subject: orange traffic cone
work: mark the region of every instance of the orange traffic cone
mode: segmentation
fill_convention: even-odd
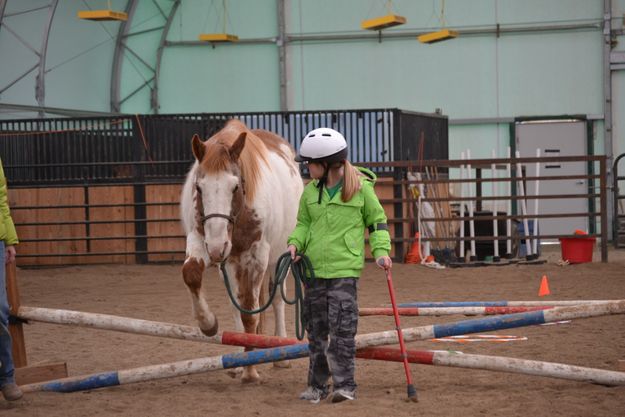
[[[539,297],[550,295],[550,293],[547,276],[543,275],[542,277],[540,286],[538,294]]]
[[[405,257],[405,263],[412,264],[420,264],[422,258],[421,256],[419,244],[419,232],[416,232],[415,236],[415,240],[412,244],[409,251]]]

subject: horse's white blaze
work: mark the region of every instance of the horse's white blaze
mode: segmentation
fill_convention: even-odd
[[[231,203],[233,191],[238,184],[238,177],[225,172],[203,178],[197,183],[202,190],[202,200],[204,211],[203,215],[214,214],[219,214],[230,216],[232,213]],[[229,221],[222,217],[214,217],[206,220],[204,227],[205,235],[204,239],[209,256],[214,253],[219,255],[219,259],[210,259],[216,263],[228,257],[230,253],[232,246],[228,232]]]

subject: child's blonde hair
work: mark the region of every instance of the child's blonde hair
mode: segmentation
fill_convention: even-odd
[[[362,175],[358,169],[351,164],[348,160],[344,160],[344,176],[343,181],[344,181],[342,190],[341,199],[344,202],[351,200],[356,193],[360,190],[361,186],[360,179],[359,179]]]

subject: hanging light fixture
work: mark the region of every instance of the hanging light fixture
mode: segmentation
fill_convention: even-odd
[[[378,31],[406,23],[406,19],[405,17],[393,14],[392,9],[392,1],[388,0],[386,3],[388,14],[383,16],[377,17],[371,19],[365,20],[361,22],[361,28],[365,30],[371,30]]]
[[[199,40],[213,43],[222,42],[237,42],[239,39],[238,35],[230,34],[226,33],[227,9],[227,0],[222,0],[223,18],[223,31],[220,33],[202,33],[197,36]]]
[[[458,36],[458,32],[453,30],[447,29],[445,27],[445,19],[444,14],[445,4],[445,0],[441,0],[441,11],[439,19],[441,24],[441,30],[436,31],[423,34],[417,37],[420,43],[431,44],[443,41],[454,38]]]
[[[88,10],[78,11],[77,16],[81,19],[85,20],[100,21],[127,21],[128,18],[127,13],[119,11],[112,10],[111,4],[111,0],[108,0],[108,9],[100,10]]]

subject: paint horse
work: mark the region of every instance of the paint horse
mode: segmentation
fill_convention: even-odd
[[[185,262],[182,269],[183,279],[191,295],[193,312],[202,332],[210,336],[218,332],[218,321],[201,292],[202,275],[205,269],[225,262],[225,268],[234,295],[242,309],[256,310],[263,301],[269,278],[280,255],[285,252],[287,237],[295,226],[299,199],[303,189],[303,183],[294,156],[294,150],[284,139],[268,131],[248,129],[240,120],[229,120],[223,129],[203,143],[196,134],[192,140],[192,150],[196,160],[187,177],[181,196],[181,217],[187,237]],[[255,334],[260,332],[260,316],[240,313],[235,307],[236,331]],[[284,302],[278,293],[272,303],[275,320],[275,335],[286,337]],[[259,377],[255,367],[246,367],[243,371],[242,382],[258,381]]]

